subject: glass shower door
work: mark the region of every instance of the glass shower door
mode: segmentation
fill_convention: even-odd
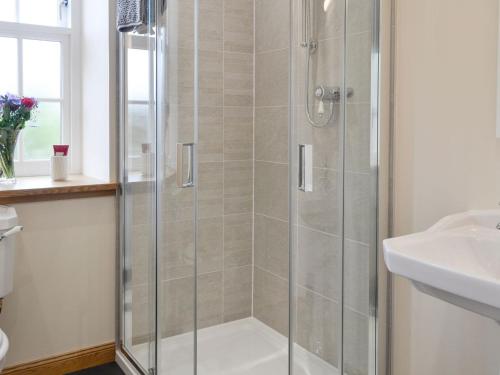
[[[377,167],[378,163],[376,110],[377,74],[376,59],[372,59],[374,0],[301,0],[294,2],[293,16],[292,69],[290,164],[291,282],[291,366],[294,374],[329,374],[369,375],[375,372],[375,324],[377,189]]]
[[[294,1],[294,24],[293,61],[296,65],[292,79],[292,105],[291,170],[291,238],[292,270],[291,275],[292,343],[292,362],[293,374],[335,375],[339,373],[342,365],[342,312],[343,300],[342,287],[344,188],[343,164],[345,105],[346,91],[344,81],[344,27],[345,1],[326,2],[317,0]]]
[[[343,321],[344,330],[343,341],[344,373],[351,374],[371,375],[375,373],[376,323],[377,242],[378,162],[378,77],[377,18],[377,1],[369,0],[347,1],[345,51],[346,61],[345,78],[346,86],[352,89],[352,95],[346,99],[345,112],[344,188],[345,192],[344,226],[343,289],[344,300]]]
[[[155,368],[156,338],[155,320],[156,316],[156,219],[157,212],[156,201],[156,167],[155,163],[156,143],[155,98],[155,43],[153,26],[151,24],[144,33],[127,33],[120,36],[121,49],[120,68],[122,87],[120,120],[122,128],[121,145],[121,162],[123,166],[121,179],[123,188],[121,206],[122,260],[122,308],[121,317],[122,345],[123,349],[145,373]]]
[[[158,354],[158,374],[173,375],[193,375],[196,364],[195,346],[196,330],[196,267],[196,209],[197,179],[196,116],[197,106],[195,101],[197,81],[195,71],[197,56],[195,38],[195,18],[198,2],[194,0],[158,1],[157,18],[157,83],[158,105],[157,109],[158,165],[158,212],[157,216],[158,256],[157,282],[158,286],[157,326]]]

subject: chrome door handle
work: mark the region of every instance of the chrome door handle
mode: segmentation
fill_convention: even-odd
[[[298,189],[304,192],[313,192],[313,162],[312,145],[308,144],[299,144],[298,154],[299,158],[298,175]]]
[[[177,176],[176,180],[178,188],[186,188],[194,186],[193,165],[193,161],[194,143],[177,143]],[[184,159],[185,149],[187,149],[187,169],[186,178],[184,171]]]

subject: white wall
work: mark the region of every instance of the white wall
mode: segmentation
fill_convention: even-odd
[[[500,189],[497,185],[500,162],[497,152],[500,148],[495,136],[496,98],[496,66],[498,18],[497,0],[396,0],[396,68],[394,169],[395,197],[395,235],[403,234],[426,229],[442,216],[474,208],[495,208],[500,200]],[[404,280],[395,278],[393,337],[393,367],[395,375],[471,375],[497,375],[500,371],[500,326],[489,320],[419,293]]]
[[[0,317],[0,328],[8,335],[11,345],[7,358],[8,366],[115,341],[115,267],[116,252],[115,197],[101,197],[53,202],[15,204],[20,223],[26,228],[17,238],[14,292],[5,298],[3,311]]]
[[[115,179],[115,160],[116,106],[116,76],[115,41],[114,0],[81,0],[81,16],[82,40],[81,44],[82,68],[82,114],[83,160],[82,171],[84,175],[104,180]]]

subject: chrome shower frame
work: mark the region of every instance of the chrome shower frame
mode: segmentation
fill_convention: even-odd
[[[371,355],[369,375],[390,375],[390,314],[391,306],[388,285],[388,274],[383,262],[381,241],[388,236],[392,217],[390,210],[391,202],[390,188],[391,184],[391,126],[390,122],[391,112],[390,102],[391,94],[390,81],[392,76],[391,65],[391,46],[390,39],[391,29],[390,14],[393,5],[391,0],[372,0],[374,12],[374,24],[372,46],[372,78],[371,125],[370,144],[373,182],[372,186],[373,198],[377,204],[377,251],[373,253],[370,262],[370,283],[373,287],[370,291],[370,332],[374,332],[370,338],[369,347]],[[116,156],[120,186],[117,201],[117,232],[116,318],[116,360],[127,375],[145,375],[123,346],[125,313],[124,308],[124,283],[126,276],[126,260],[123,246],[126,239],[124,228],[124,198],[122,192],[124,180],[124,137],[122,125],[126,115],[122,104],[117,110],[119,126],[117,132],[119,143]],[[117,34],[116,58],[120,62],[117,74],[119,103],[123,104],[125,84],[123,80],[125,68],[123,64],[122,36]],[[290,187],[296,183],[295,176],[291,175]],[[314,43],[303,47],[316,49]],[[289,360],[293,363],[293,350]],[[298,0],[305,2],[311,0]]]

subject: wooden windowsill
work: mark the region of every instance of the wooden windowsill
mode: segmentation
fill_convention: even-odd
[[[0,184],[0,205],[19,203],[46,201],[68,199],[83,198],[105,196],[115,196],[118,187],[118,183],[112,182],[104,182],[100,180],[79,175],[72,175],[65,181],[52,181],[50,177],[46,176],[38,177],[23,177],[17,178],[16,184],[8,185],[4,185]]]

